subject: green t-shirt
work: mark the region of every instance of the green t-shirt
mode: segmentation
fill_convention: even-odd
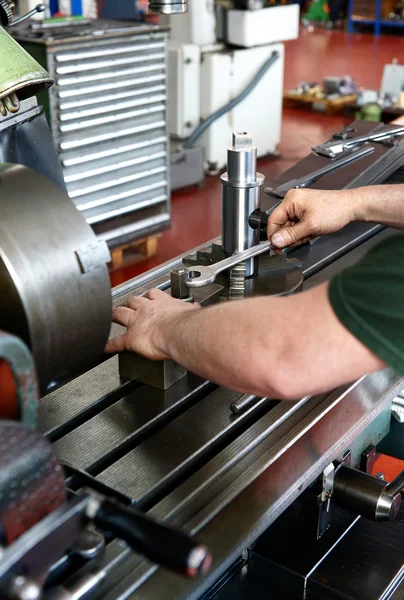
[[[360,262],[337,275],[330,283],[329,296],[331,304],[339,320],[350,332],[381,359],[400,374],[404,375],[404,234],[398,234],[382,242],[368,253]]]

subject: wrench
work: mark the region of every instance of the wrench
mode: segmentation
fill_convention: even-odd
[[[196,288],[208,285],[214,282],[218,274],[250,259],[269,251],[273,248],[272,244],[268,241],[267,241],[229,257],[217,263],[208,266],[204,265],[200,265],[189,267],[187,268],[188,278],[185,284],[190,288]]]

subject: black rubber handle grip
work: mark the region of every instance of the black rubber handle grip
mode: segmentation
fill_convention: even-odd
[[[186,534],[154,520],[132,507],[127,507],[110,500],[105,500],[93,520],[97,527],[114,535],[123,540],[135,551],[142,554],[148,559],[161,565],[191,578],[207,574],[210,568],[212,560],[208,549],[204,546],[199,544]]]

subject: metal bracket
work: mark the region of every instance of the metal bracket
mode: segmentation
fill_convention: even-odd
[[[319,509],[317,532],[317,539],[320,539],[329,528],[331,519],[331,502],[334,489],[334,478],[340,467],[344,465],[350,466],[351,462],[351,452],[347,451],[344,455],[342,461],[335,461],[326,467],[322,475],[322,487],[321,492],[318,497]]]
[[[333,487],[335,472],[335,468],[333,463],[330,463],[323,472],[322,477],[322,490],[318,497],[319,509],[317,531],[317,539],[320,539],[329,528],[331,519],[331,499],[333,491]]]
[[[11,114],[7,113],[6,117],[0,114],[0,132],[20,123],[27,121],[42,113],[43,108],[39,106],[36,98],[29,98],[20,102],[20,107],[19,112],[15,114]]]
[[[82,274],[85,274],[91,272],[108,263],[111,261],[111,256],[107,242],[100,240],[95,243],[75,251],[75,253],[78,259]]]

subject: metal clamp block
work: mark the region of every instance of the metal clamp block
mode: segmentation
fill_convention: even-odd
[[[170,388],[187,374],[187,370],[173,361],[152,361],[134,353],[125,352],[119,355],[119,371],[121,376],[126,378],[164,391]]]

